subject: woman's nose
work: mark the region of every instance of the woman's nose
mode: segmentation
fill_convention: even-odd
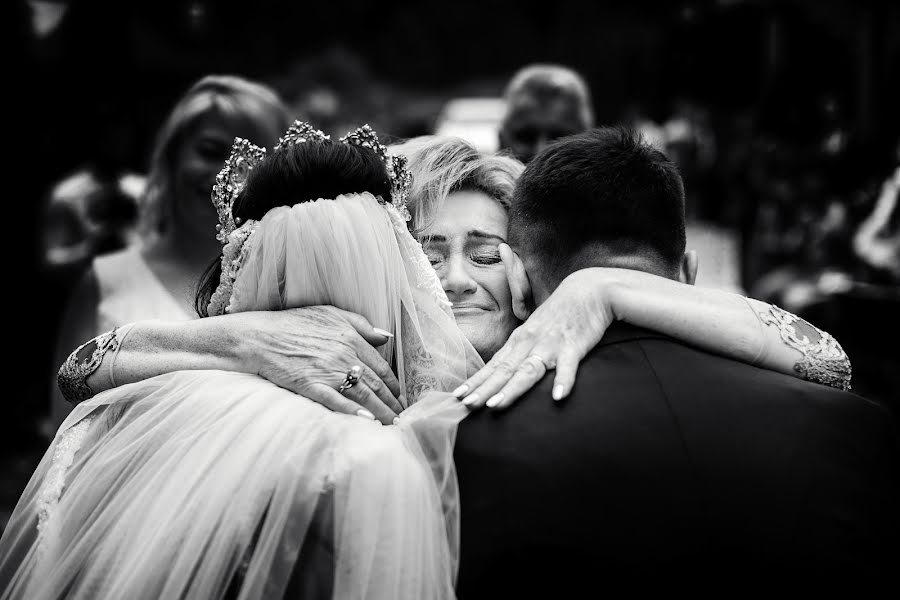
[[[469,272],[466,262],[462,256],[450,257],[447,262],[446,267],[440,278],[442,286],[451,301],[458,299],[467,294],[475,293],[478,285]]]

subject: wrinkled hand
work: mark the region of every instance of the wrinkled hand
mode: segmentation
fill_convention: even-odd
[[[334,411],[376,419],[385,424],[391,424],[403,408],[397,399],[401,393],[400,385],[389,365],[374,348],[388,342],[390,334],[374,328],[363,316],[329,306],[316,306],[281,311],[237,313],[224,318],[242,319],[239,328],[242,359],[249,362],[257,374],[280,386],[317,402]],[[362,368],[359,382],[342,394],[337,391],[349,371],[355,364]]]
[[[483,368],[453,392],[473,409],[484,405],[497,409],[507,407],[541,380],[548,370],[557,369],[552,394],[554,400],[561,400],[569,394],[574,385],[579,364],[586,354],[598,343],[615,318],[601,280],[595,270],[576,271],[565,278],[548,299],[530,315],[528,307],[530,291],[522,262],[508,246],[501,244],[500,249],[512,292],[514,313],[521,319],[527,319]]]

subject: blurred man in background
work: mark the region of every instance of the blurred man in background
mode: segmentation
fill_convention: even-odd
[[[559,138],[580,133],[595,126],[594,113],[588,85],[583,76],[568,67],[552,64],[531,64],[520,69],[510,81],[504,93],[506,108],[499,130],[500,149],[510,152],[516,157],[526,163],[551,142]],[[697,284],[703,287],[711,287],[741,294],[738,242],[736,234],[697,217],[695,190],[687,190],[694,201],[687,206],[688,246],[708,258]],[[698,138],[693,122],[685,120],[675,121],[675,115],[671,121],[673,127],[659,129],[660,139],[653,141],[674,160],[682,171],[692,171],[692,163],[687,157],[703,155],[705,150],[712,150],[705,138]],[[649,139],[654,138],[643,128],[638,128]]]
[[[506,112],[501,122],[499,133],[499,148],[508,151],[525,163],[550,143],[558,138],[582,132],[594,126],[594,115],[589,89],[583,77],[568,67],[550,64],[532,64],[521,69],[513,76],[504,93]]]

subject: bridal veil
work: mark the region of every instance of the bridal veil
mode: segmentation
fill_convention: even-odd
[[[372,323],[395,334],[380,351],[391,362],[406,393],[399,425],[387,426],[360,417],[334,413],[256,376],[219,371],[181,371],[113,389],[78,406],[63,424],[23,494],[0,541],[0,583],[3,598],[451,598],[459,551],[458,498],[452,455],[456,426],[467,410],[446,392],[461,383],[480,360],[457,328],[435,273],[394,207],[365,193],[274,208],[259,222],[249,239],[230,297],[230,311],[275,310],[326,303],[362,314]]]

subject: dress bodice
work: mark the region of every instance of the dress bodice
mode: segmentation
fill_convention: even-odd
[[[97,317],[99,331],[106,331],[129,322],[152,319],[175,320],[186,320],[194,318],[183,309],[182,305],[160,281],[137,249],[129,249],[122,251],[100,256],[93,261],[93,268],[97,278],[100,298]]]

